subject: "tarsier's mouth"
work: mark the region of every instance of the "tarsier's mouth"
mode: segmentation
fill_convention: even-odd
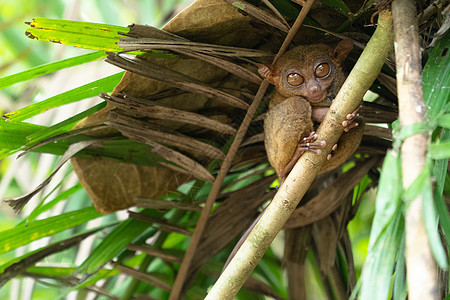
[[[323,93],[316,96],[311,96],[311,94],[308,98],[308,101],[310,102],[317,103],[315,102],[320,102],[324,100],[326,96],[326,94],[324,91]]]

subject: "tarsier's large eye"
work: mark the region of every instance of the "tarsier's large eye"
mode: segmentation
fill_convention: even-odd
[[[296,73],[291,73],[287,75],[287,82],[292,86],[298,86],[304,83],[304,79],[303,78],[300,74]]]
[[[318,78],[323,78],[330,74],[330,66],[326,63],[322,63],[317,66],[315,70],[315,76]]]

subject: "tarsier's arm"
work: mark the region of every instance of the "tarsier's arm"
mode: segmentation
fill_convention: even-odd
[[[312,109],[312,115],[311,117],[314,122],[321,123],[325,117],[329,109],[329,107],[318,107]]]

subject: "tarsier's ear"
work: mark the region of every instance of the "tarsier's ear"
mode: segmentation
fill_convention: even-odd
[[[274,85],[277,85],[278,77],[279,76],[277,71],[274,66],[271,65],[257,64],[258,68],[258,73],[265,79],[270,83]]]
[[[333,54],[335,59],[340,63],[342,63],[353,48],[353,41],[350,39],[344,39],[335,47],[334,52]]]

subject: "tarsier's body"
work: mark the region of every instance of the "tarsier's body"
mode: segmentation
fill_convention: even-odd
[[[322,44],[318,44],[295,47],[281,56],[273,66],[262,65],[259,69],[260,74],[276,87],[277,92],[270,101],[264,125],[266,150],[270,163],[275,169],[281,181],[283,181],[301,154],[306,151],[320,152],[326,143],[322,141],[315,142],[314,123],[321,123],[329,107],[336,96],[345,79],[342,69],[341,64],[353,47],[352,41],[348,39],[342,41],[335,47]],[[356,123],[352,121],[356,118],[356,114],[349,116],[350,122],[338,143],[338,149],[320,171],[322,173],[333,169],[345,162],[358,146],[362,137],[363,127],[360,120]],[[356,128],[349,131],[350,128]]]
[[[276,171],[281,183],[282,183],[300,156],[306,151],[312,151],[318,153],[327,144],[323,141],[315,142],[314,123],[322,122],[332,102],[336,96],[345,79],[341,68],[341,64],[353,47],[353,42],[347,38],[334,47],[322,44],[318,44],[296,47],[282,55],[273,66],[269,65],[261,65],[258,71],[266,79],[276,87],[276,93],[271,99],[264,123],[265,145],[269,161]],[[363,132],[362,120],[354,122],[357,115],[357,111],[347,116],[348,121],[344,124],[345,131],[338,142],[338,148],[322,168],[320,174],[329,171],[344,163],[353,153],[359,145]],[[244,234],[231,253],[225,265],[231,260],[259,219],[262,213]]]

